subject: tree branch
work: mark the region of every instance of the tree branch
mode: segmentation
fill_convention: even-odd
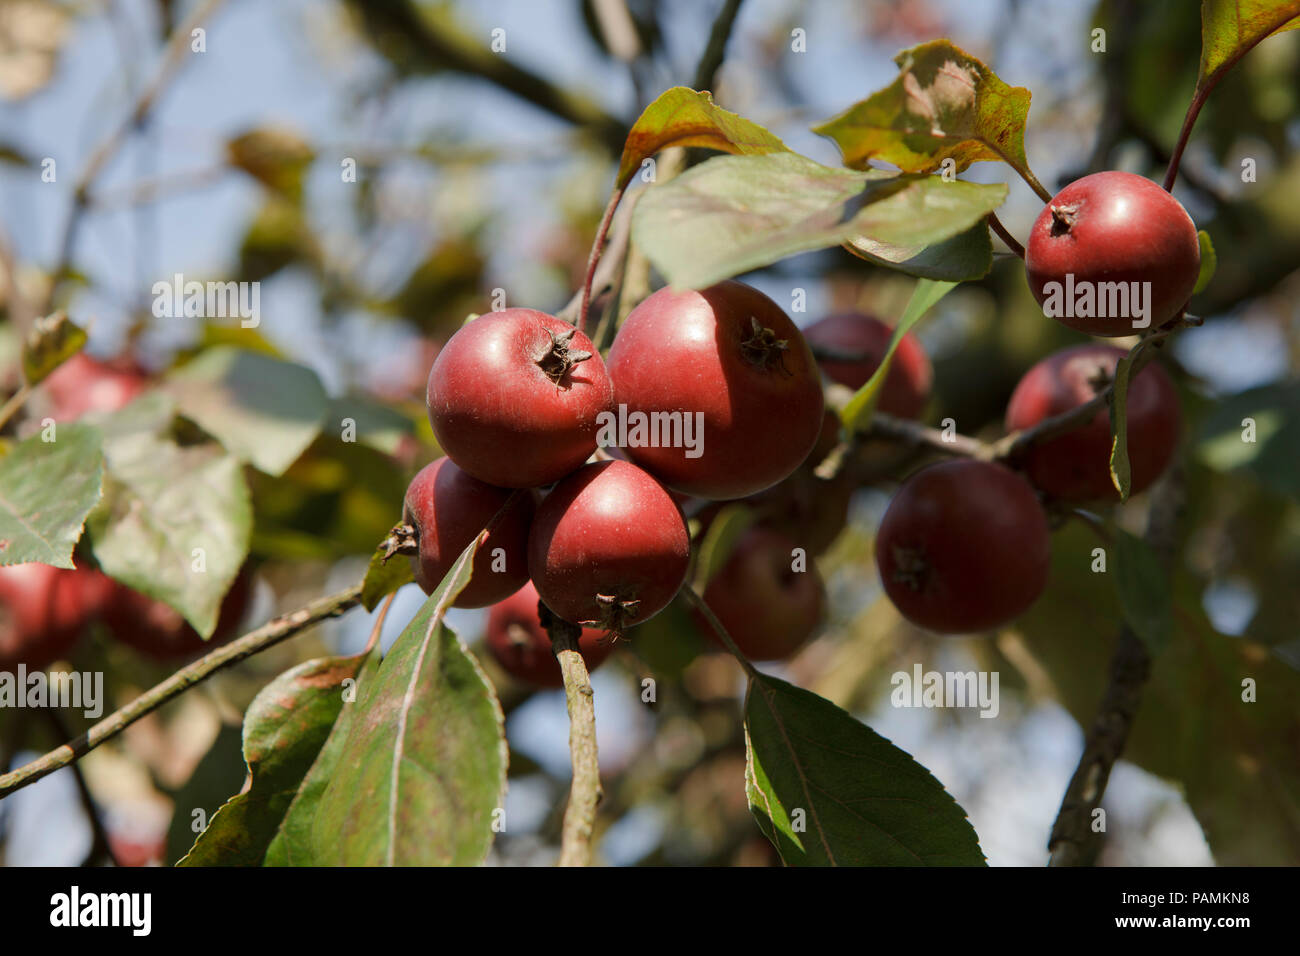
[[[338,616],[361,603],[362,586],[358,584],[347,590],[319,599],[304,607],[276,618],[259,628],[230,643],[214,649],[203,657],[187,665],[153,688],[98,722],[78,738],[11,772],[0,776],[0,798],[26,786],[71,763],[122,731],[128,726],[218,671],[241,661],[303,631],[319,621]]]
[[[224,0],[204,0],[169,37],[162,64],[153,80],[142,90],[130,112],[105,140],[96,148],[74,187],[73,203],[60,244],[60,259],[53,274],[56,281],[65,274],[70,266],[79,227],[89,203],[91,186],[125,142],[132,131],[142,125],[174,75],[189,47],[192,32],[210,17],[221,5]]]
[[[592,130],[603,145],[616,156],[621,150],[626,132],[625,124],[605,111],[592,100],[561,88],[544,77],[518,66],[448,23],[440,22],[408,0],[366,0],[349,4],[362,18],[374,36],[390,46],[402,44],[425,61],[419,65],[426,72],[442,68],[479,77],[563,120]]]
[[[1101,834],[1093,829],[1093,813],[1101,804],[1111,770],[1123,752],[1150,673],[1151,659],[1146,646],[1127,624],[1121,630],[1109,667],[1109,682],[1086,738],[1082,755],[1064,795],[1048,844],[1051,866],[1093,865],[1101,847]],[[1178,461],[1154,492],[1145,538],[1161,561],[1167,573],[1171,573],[1179,522],[1185,501],[1181,465]]]
[[[590,866],[592,857],[591,841],[597,809],[602,793],[597,751],[593,692],[585,662],[579,651],[581,628],[557,617],[539,600],[538,609],[542,625],[546,629],[563,675],[567,709],[570,725],[569,744],[572,767],[572,780],[568,805],[564,815],[561,851],[558,866]]]
[[[692,87],[697,90],[712,90],[716,80],[716,74],[724,60],[726,47],[743,0],[726,0],[722,8],[713,23],[705,49],[698,64]]]

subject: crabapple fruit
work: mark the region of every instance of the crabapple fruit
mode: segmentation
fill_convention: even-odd
[[[403,521],[416,529],[419,553],[410,557],[416,582],[428,595],[434,592],[464,550],[510,500],[516,492],[487,484],[462,471],[449,457],[442,457],[425,466],[409,484],[403,504]],[[492,605],[520,589],[527,580],[527,538],[536,503],[533,491],[521,491],[473,557],[470,580],[452,603],[455,607],[470,608]]]
[[[238,574],[223,599],[218,614],[218,619],[211,637],[206,640],[171,606],[118,582],[113,582],[113,590],[105,605],[103,619],[108,630],[116,640],[157,661],[170,662],[193,657],[222,644],[236,636],[252,601],[253,579],[251,572],[245,569]]]
[[[1050,559],[1050,537],[1047,519],[1031,487],[1018,475],[999,465],[971,460],[955,460],[925,467],[907,479],[890,502],[878,531],[875,548],[877,566],[886,593],[903,616],[916,625],[939,633],[968,633],[997,627],[1021,614],[1036,600],[1046,585]]]
[[[528,540],[528,570],[542,600],[561,619],[618,633],[653,616],[669,604],[684,581],[689,563],[690,538],[681,510],[658,481],[637,466],[617,459],[588,464],[559,483],[539,505]]]
[[[584,463],[597,447],[598,415],[612,408],[613,392],[605,366],[588,336],[552,315],[525,308],[513,308],[482,315],[460,328],[439,352],[428,377],[426,398],[430,423],[442,449],[461,469],[481,481],[501,487],[522,488],[550,485]]]
[[[814,565],[802,570],[794,570],[792,556],[797,544],[783,533],[759,526],[751,528],[741,536],[724,566],[709,583],[703,595],[704,601],[739,648],[751,660],[768,661],[788,658],[808,640],[820,624],[825,607],[824,586]],[[705,633],[712,633],[707,623],[700,623]]]
[[[9,671],[21,664],[32,670],[44,668],[70,651],[91,620],[101,612],[113,586],[112,581],[99,572],[86,568],[62,569],[34,562],[0,567],[0,671]]]
[[[823,318],[803,329],[805,338],[815,353],[821,349],[835,352],[861,354],[861,359],[818,358],[818,365],[830,380],[855,390],[865,384],[880,365],[892,339],[893,330],[878,318],[858,313],[840,313]],[[876,408],[890,415],[912,419],[919,417],[928,400],[933,378],[932,366],[918,339],[910,331],[902,337],[877,398]]]
[[[1123,349],[1091,343],[1059,351],[1034,365],[1016,386],[1006,410],[1005,423],[1009,431],[1023,430],[1088,402],[1113,379],[1118,361],[1126,354]],[[1066,501],[1119,498],[1108,471],[1112,440],[1108,411],[1102,408],[1088,424],[1029,446],[1021,462],[1030,481],[1049,496]],[[1131,471],[1131,493],[1147,489],[1164,471],[1174,456],[1181,428],[1181,411],[1177,391],[1164,370],[1154,363],[1144,367],[1130,381],[1127,394],[1127,447]]]
[[[715,499],[740,498],[776,484],[804,462],[822,427],[823,397],[817,366],[801,333],[779,306],[758,290],[732,280],[698,291],[661,289],[640,303],[627,317],[610,350],[607,365],[620,411],[653,423],[681,415],[683,440],[627,442],[627,456],[673,489],[692,496]],[[692,444],[685,441],[687,426],[700,426]]]
[[[530,581],[513,595],[491,607],[488,617],[485,643],[493,658],[512,676],[526,683],[541,687],[563,687],[562,671],[552,649],[550,637],[541,622],[538,611],[539,595]],[[593,628],[584,628],[579,639],[579,649],[589,672],[600,666],[613,650],[613,643],[604,632]]]
[[[1200,271],[1200,250],[1196,227],[1182,205],[1159,185],[1144,177],[1118,171],[1091,174],[1069,184],[1055,196],[1034,222],[1026,248],[1025,262],[1030,290],[1047,314],[1069,327],[1093,336],[1124,336],[1146,327],[1157,328],[1179,314],[1189,300]]]

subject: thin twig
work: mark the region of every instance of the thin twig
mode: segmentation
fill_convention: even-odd
[[[621,199],[627,188],[627,183],[614,189],[607,204],[598,227],[589,255],[584,278],[581,301],[576,324],[579,331],[585,332],[594,278],[603,253],[607,233]]]
[[[590,866],[592,857],[591,841],[595,823],[597,807],[602,797],[595,724],[594,697],[586,664],[579,650],[580,627],[560,619],[539,601],[539,616],[550,637],[552,648],[562,671],[570,726],[569,737],[572,777],[569,800],[563,820],[560,866]]]
[[[181,669],[153,688],[98,722],[78,738],[11,772],[0,776],[0,798],[34,782],[79,758],[122,731],[128,726],[218,671],[241,661],[297,634],[320,621],[338,616],[361,603],[362,586],[358,584],[347,590],[319,599],[304,607],[278,617],[232,642],[217,648]]]
[[[1084,749],[1064,796],[1049,839],[1050,866],[1092,865],[1100,851],[1102,830],[1094,828],[1094,815],[1101,804],[1111,770],[1123,752],[1150,673],[1151,661],[1149,651],[1139,636],[1126,624],[1121,630],[1109,667],[1109,682],[1085,740]],[[1145,537],[1160,560],[1167,574],[1171,573],[1179,522],[1184,504],[1183,474],[1178,461],[1155,489]]]
[[[697,66],[693,86],[697,90],[712,90],[716,80],[716,75],[723,62],[727,45],[736,19],[743,0],[726,0],[713,23],[705,49]]]
[[[995,213],[990,212],[987,217],[989,226],[1008,247],[1014,253],[1023,260],[1026,256],[1025,248],[1006,228],[1000,221]]]
[[[543,76],[518,65],[503,54],[498,53],[410,0],[371,0],[353,6],[374,33],[385,35],[390,43],[404,43],[423,71],[447,70],[479,77],[525,101],[562,119],[591,131],[608,151],[616,156],[621,149],[626,132],[625,124],[609,114],[593,100],[559,86]]]
[[[224,0],[205,0],[177,27],[168,40],[161,67],[151,82],[143,88],[127,116],[94,151],[74,186],[73,205],[64,228],[58,265],[53,273],[56,280],[64,276],[70,267],[78,230],[89,203],[91,187],[99,175],[124,144],[131,132],[142,125],[153,107],[161,97],[189,48],[192,32],[210,17],[221,5]]]
[[[861,433],[863,438],[886,438],[919,447],[926,447],[948,455],[986,460],[994,460],[994,446],[971,437],[926,426],[913,420],[900,418],[876,411],[872,416],[870,426]]]
[[[82,808],[91,828],[92,838],[91,846],[81,865],[86,868],[103,859],[107,859],[115,866],[121,865],[113,851],[97,805],[94,800],[79,763],[74,762],[69,766]],[[57,709],[50,708],[44,712],[47,720],[53,728],[56,739],[68,739],[69,732],[64,719]]]
[[[1226,68],[1204,89],[1198,90],[1189,106],[1175,146],[1172,151],[1163,184],[1166,190],[1171,192],[1176,181],[1182,156],[1199,113],[1210,93],[1217,84],[1219,78],[1226,73]]]
[[[20,409],[32,392],[32,387],[25,382],[5,403],[0,409],[0,429],[4,428],[15,413]]]
[[[684,585],[680,591],[698,611],[715,634],[742,666],[749,678],[756,678],[760,673],[735,643],[719,620],[698,592],[692,588]]]

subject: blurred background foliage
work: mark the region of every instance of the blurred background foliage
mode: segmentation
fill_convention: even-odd
[[[30,320],[18,303],[49,303],[90,329],[90,353],[139,365],[158,380],[212,349],[235,347],[309,369],[317,397],[290,414],[314,419],[300,454],[281,469],[246,465],[259,596],[248,624],[354,581],[395,519],[408,477],[437,453],[423,410],[424,379],[439,346],[468,315],[504,301],[556,312],[576,289],[627,126],[668,85],[697,83],[804,154],[835,166],[836,149],[807,128],[893,80],[897,49],[944,35],[1034,95],[1025,146],[1035,173],[1052,189],[1086,172],[1118,167],[1160,179],[1195,82],[1200,18],[1189,0],[727,0],[501,0],[488,3],[381,0],[216,3],[206,24],[205,51],[187,58],[89,190],[71,249],[63,236],[79,173],[157,71],[165,39],[194,5],[146,0],[86,4],[0,0],[0,285],[5,387],[16,389],[16,339]],[[1110,781],[1105,863],[1300,863],[1300,712],[1296,707],[1300,606],[1300,31],[1265,41],[1219,87],[1201,116],[1175,192],[1218,251],[1218,274],[1191,306],[1206,324],[1181,334],[1168,361],[1184,399],[1187,502],[1177,570],[1178,637],[1157,662],[1126,758]],[[1076,522],[1056,533],[1053,584],[1031,614],[998,636],[940,640],[908,626],[880,595],[869,543],[891,485],[859,491],[848,528],[822,562],[833,613],[821,637],[776,671],[844,706],[925,763],[969,812],[991,863],[1041,865],[1050,826],[1102,690],[1120,616],[1107,582],[1089,571],[1093,532]],[[641,629],[594,679],[606,793],[597,855],[608,863],[771,864],[775,858],[745,809],[739,669],[704,645],[677,606]],[[196,810],[210,815],[243,781],[237,734],[241,710],[275,673],[326,648],[359,649],[371,622],[357,611],[225,673],[88,757],[83,767],[119,859],[176,859],[189,847]],[[964,434],[996,436],[1013,385],[1034,361],[1080,337],[1043,317],[1028,293],[1021,262],[1002,256],[988,275],[951,293],[918,330],[937,371],[928,423],[952,417]],[[552,860],[568,773],[563,696],[528,693],[489,665],[506,709],[511,747],[510,827],[491,854],[501,864]],[[805,291],[801,325],[831,311],[858,309],[896,319],[913,281],[836,251],[797,256],[746,278],[783,304]],[[64,771],[0,804],[6,862],[77,862],[92,843],[73,782]],[[1000,715],[891,708],[889,676],[920,661],[929,670],[997,669],[1004,694]],[[261,324],[153,317],[151,286],[173,277],[261,281]],[[100,638],[78,647],[74,664],[108,673],[111,707],[167,673]],[[22,763],[71,729],[0,713],[0,759]],[[1005,166],[977,164],[967,178],[1011,185],[1002,221],[1022,239],[1042,204]],[[740,8],[719,69],[705,55],[716,16]],[[420,603],[406,588],[384,632],[391,640]],[[1143,494],[1115,513],[1120,526],[1140,532],[1147,503]],[[1246,415],[1268,424],[1255,447],[1237,441]],[[269,374],[239,383],[244,404],[256,406]],[[482,614],[452,617],[467,641],[480,635]],[[657,703],[640,704],[639,678],[659,680]],[[1241,702],[1244,677],[1259,682],[1258,703]],[[792,52],[791,30],[804,30],[807,52]],[[1090,48],[1096,27],[1106,30],[1105,53]],[[343,419],[357,421],[357,442],[344,440]]]

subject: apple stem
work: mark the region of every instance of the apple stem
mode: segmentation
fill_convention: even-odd
[[[1164,189],[1171,192],[1176,181],[1182,156],[1189,140],[1192,129],[1205,102],[1218,81],[1217,75],[1204,89],[1198,90],[1189,106],[1175,146],[1170,158],[1163,184]]]
[[[995,213],[990,212],[986,218],[991,229],[1008,247],[1011,251],[1024,261],[1026,254],[1025,247],[1012,235],[1000,221]]]
[[[683,585],[681,592],[697,609],[714,632],[740,664],[750,678],[758,677],[758,671],[736,644],[718,619],[698,592],[688,585]]]
[[[585,275],[579,312],[576,325],[579,330],[585,332],[594,276],[602,254],[607,234],[615,212],[627,188],[626,183],[615,188],[605,209],[597,230],[589,256]]]

